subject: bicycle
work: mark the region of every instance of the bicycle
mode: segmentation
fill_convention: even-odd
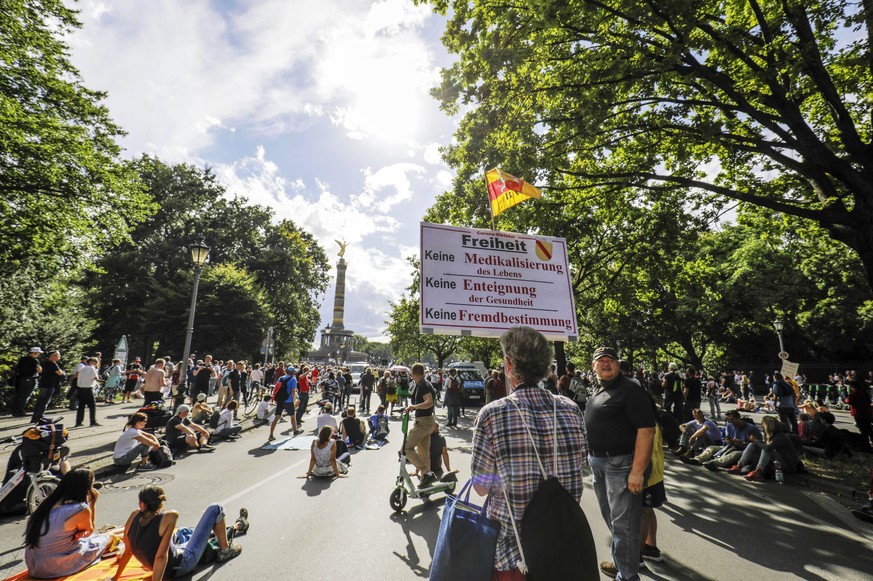
[[[250,388],[248,395],[248,401],[244,409],[244,415],[248,417],[254,414],[257,408],[258,404],[262,401],[264,396],[268,394],[268,389],[263,385],[258,382],[254,382]]]
[[[53,420],[43,418],[40,422],[39,426],[51,426],[51,444],[47,450],[40,449],[36,455],[31,449],[26,455],[23,449],[25,442],[25,436],[14,436],[12,440],[19,445],[13,451],[9,461],[7,472],[17,467],[17,471],[0,489],[0,503],[27,477],[30,479],[25,495],[25,505],[28,514],[32,514],[36,509],[57,487],[61,479],[51,469],[53,465],[64,462],[69,450],[64,444],[67,438],[65,429],[58,423],[64,418],[60,417]],[[33,440],[29,437],[28,444],[33,444]],[[30,428],[29,431],[38,428]]]

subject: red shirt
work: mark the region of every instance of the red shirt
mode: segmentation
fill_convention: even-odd
[[[298,379],[298,389],[300,393],[309,393],[310,387],[309,378],[304,374],[300,374],[297,379]]]

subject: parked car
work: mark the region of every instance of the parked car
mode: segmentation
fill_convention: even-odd
[[[482,373],[475,369],[456,368],[459,376],[463,382],[463,400],[465,404],[472,403],[484,404],[485,400],[484,379]]]
[[[352,393],[360,393],[360,379],[363,374],[369,365],[365,363],[352,363],[346,365],[351,373],[353,380],[352,389]]]

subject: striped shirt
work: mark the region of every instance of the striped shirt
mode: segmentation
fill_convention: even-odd
[[[553,475],[556,443],[558,460],[557,475],[560,482],[575,499],[580,500],[583,491],[582,466],[587,463],[588,449],[584,420],[578,406],[566,397],[557,396],[557,441],[553,441],[553,396],[543,388],[521,384],[510,396],[494,401],[482,408],[477,417],[474,431],[471,469],[474,484],[490,489],[487,515],[501,523],[495,557],[495,569],[503,571],[514,569],[520,557],[501,484],[505,486],[510,499],[516,523],[519,527],[527,506],[543,480],[537,460],[537,452],[548,475]],[[536,446],[536,453],[522,421],[522,414]],[[521,410],[521,416],[511,402],[511,398]]]

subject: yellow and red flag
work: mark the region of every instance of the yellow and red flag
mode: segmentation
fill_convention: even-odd
[[[498,168],[486,171],[486,177],[493,218],[507,209],[527,199],[542,197],[539,189],[521,179],[504,172]]]

